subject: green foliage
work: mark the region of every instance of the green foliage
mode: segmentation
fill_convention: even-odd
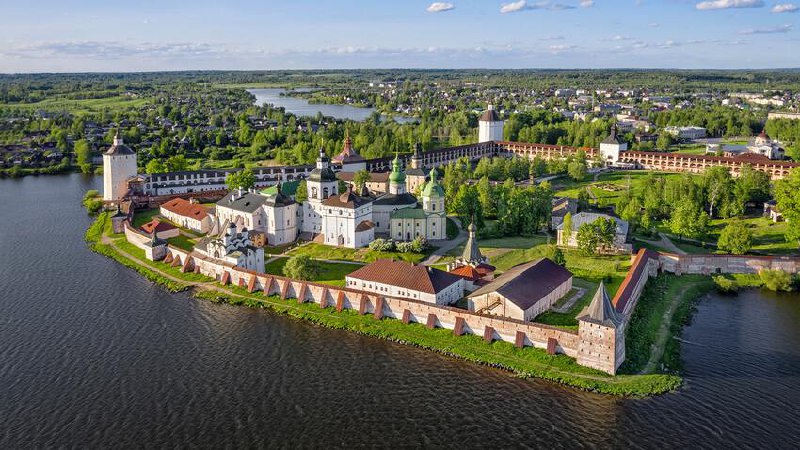
[[[477,189],[474,185],[462,184],[459,188],[452,202],[448,205],[448,209],[458,216],[462,224],[469,224],[474,220],[475,224],[478,229],[482,229],[484,226],[483,216],[484,218],[483,210]]]
[[[393,240],[389,239],[378,238],[369,243],[368,247],[372,250],[379,251],[391,251],[395,249],[395,244]]]
[[[759,276],[764,286],[768,289],[774,291],[792,291],[793,287],[793,282],[792,275],[789,273],[780,269],[772,270],[764,269],[759,272]]]
[[[290,257],[283,269],[283,274],[287,277],[300,280],[314,280],[319,273],[319,267],[317,263],[309,257],[304,255],[299,255]]]
[[[92,167],[92,160],[91,149],[88,143],[85,139],[81,139],[74,142],[74,151],[76,159],[76,164],[80,167],[81,172],[86,174],[91,173]]]
[[[748,227],[742,222],[738,220],[731,220],[728,224],[721,232],[717,243],[719,249],[737,255],[741,255],[747,253],[752,247],[752,233]]]
[[[786,239],[800,242],[800,226],[795,225],[800,223],[800,168],[793,168],[790,173],[789,176],[775,183],[775,198],[777,206],[787,221],[793,225],[788,228],[786,234]]]
[[[82,199],[82,204],[90,215],[94,215],[101,211],[103,207],[103,201],[99,197],[99,192],[96,190],[88,190]]]
[[[246,190],[251,189],[255,184],[256,179],[254,173],[249,169],[243,169],[239,171],[229,173],[226,178],[226,184],[229,190],[241,189]]]
[[[561,249],[554,245],[548,245],[546,252],[546,257],[551,260],[557,264],[562,266],[566,266],[566,259],[564,254]]]
[[[668,223],[670,231],[681,238],[685,237],[694,238],[700,237],[705,233],[708,226],[708,216],[704,211],[700,211],[696,205],[687,201],[679,204],[675,209]]]
[[[721,275],[719,276],[713,276],[712,278],[718,291],[721,293],[736,293],[740,287],[736,280]]]
[[[536,185],[523,188],[514,187],[502,194],[500,204],[497,208],[500,226],[504,234],[510,236],[531,236],[549,225],[552,211],[552,190],[546,186]]]
[[[167,168],[164,164],[160,159],[151,159],[147,164],[145,170],[146,174],[154,174],[167,172]]]
[[[305,178],[298,183],[297,189],[295,193],[295,199],[298,203],[302,203],[306,201],[308,197],[307,183]]]
[[[371,180],[371,173],[365,169],[361,169],[354,174],[353,179],[353,183],[355,186],[357,191],[360,192],[366,184],[368,182]]]
[[[571,212],[567,212],[564,217],[562,225],[562,240],[561,245],[568,245],[573,233],[572,216]]]
[[[591,223],[585,223],[580,226],[576,238],[579,251],[585,256],[598,254],[613,247],[616,234],[616,224],[615,219],[600,217]]]

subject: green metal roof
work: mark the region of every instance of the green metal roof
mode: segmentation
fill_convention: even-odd
[[[422,197],[444,197],[445,195],[444,191],[442,187],[439,183],[437,178],[438,176],[438,171],[434,167],[430,173],[430,181],[426,183],[422,191]]]

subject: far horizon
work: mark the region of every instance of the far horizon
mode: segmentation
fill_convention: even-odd
[[[593,69],[640,70],[770,70],[800,67],[795,30],[800,9],[796,3],[753,0],[727,0],[672,2],[637,0],[614,2],[585,0],[480,2],[467,0],[447,2],[409,1],[390,6],[362,0],[280,2],[270,0],[258,3],[243,0],[221,7],[212,1],[198,1],[189,10],[177,2],[94,2],[79,6],[45,0],[37,6],[48,15],[30,15],[30,4],[6,5],[0,23],[0,73],[116,73],[213,70],[218,71],[395,69],[399,68],[438,69],[589,70]]]

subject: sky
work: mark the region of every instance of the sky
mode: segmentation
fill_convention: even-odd
[[[37,72],[127,72],[131,71],[409,68],[800,68],[800,0],[574,0],[536,1],[454,0],[443,2],[408,0],[262,0],[258,1],[86,0],[0,0],[0,73]]]

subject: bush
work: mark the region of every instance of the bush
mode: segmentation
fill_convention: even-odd
[[[386,239],[378,238],[371,242],[368,246],[370,250],[379,251],[392,251],[395,247],[395,243],[390,239]]]
[[[420,236],[414,239],[411,243],[411,247],[413,252],[417,253],[421,253],[425,251],[428,247],[428,243],[425,238]]]
[[[735,280],[727,278],[723,276],[715,276],[712,277],[717,289],[721,293],[734,293],[738,291],[740,286]]]
[[[793,282],[791,274],[785,271],[779,269],[773,270],[764,269],[759,272],[759,276],[765,287],[770,290],[775,291],[791,291]]]
[[[396,244],[396,250],[401,253],[409,253],[413,252],[413,243],[411,242],[400,242]]]
[[[563,251],[555,245],[548,245],[545,253],[546,257],[554,262],[559,265],[564,266],[566,265],[566,260]]]

